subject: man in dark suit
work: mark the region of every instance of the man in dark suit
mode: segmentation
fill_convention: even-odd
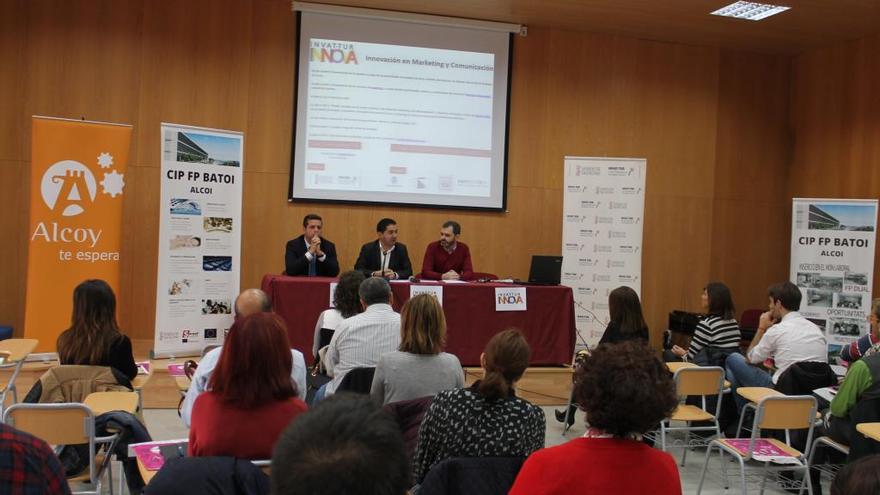
[[[311,276],[334,277],[339,274],[339,265],[334,244],[320,236],[323,225],[322,218],[316,214],[307,214],[303,220],[303,235],[287,242],[285,257],[285,274],[292,276]]]
[[[375,276],[390,279],[408,279],[412,274],[412,269],[406,246],[401,243],[397,242],[398,232],[398,227],[395,221],[389,218],[384,218],[376,225],[378,240],[363,244],[354,269],[360,271],[367,277]]]

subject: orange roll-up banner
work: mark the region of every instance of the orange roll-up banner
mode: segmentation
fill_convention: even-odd
[[[106,280],[118,295],[122,208],[132,128],[126,125],[36,117],[32,118],[32,153],[30,199],[29,248],[24,336],[39,339],[38,350],[42,352],[54,351],[57,336],[70,326],[73,289],[82,281],[95,278]]]

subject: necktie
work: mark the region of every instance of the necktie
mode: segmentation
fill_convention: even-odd
[[[316,264],[317,260],[315,256],[313,255],[309,265],[308,277],[312,277],[316,276]]]

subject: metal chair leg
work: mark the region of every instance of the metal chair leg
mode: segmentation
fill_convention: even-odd
[[[700,495],[701,493],[706,474],[708,467],[709,460],[711,455],[712,444],[710,444],[707,449],[706,456],[704,461],[704,465],[701,474],[700,479],[696,493],[696,495]],[[723,450],[719,446],[719,450],[723,452]]]
[[[689,440],[690,434],[689,430],[685,430],[684,449],[682,455],[681,464],[682,468],[685,464],[687,455],[689,448]],[[690,422],[686,422],[687,426],[690,426]]]

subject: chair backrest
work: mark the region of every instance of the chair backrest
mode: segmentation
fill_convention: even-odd
[[[37,339],[8,339],[0,341],[0,352],[8,352],[9,355],[6,361],[7,363],[20,361],[24,359],[35,349],[39,342]]]
[[[92,412],[87,406],[77,403],[37,404],[26,404],[22,403],[11,406],[6,410],[3,418],[5,423],[11,424],[16,428],[31,434],[45,441],[51,445],[67,445],[88,443],[94,439],[94,416]]]
[[[336,391],[339,392],[345,391],[365,394],[369,394],[373,378],[375,371],[375,367],[364,367],[353,369],[346,373]]]
[[[508,493],[526,457],[474,457],[472,458],[455,458],[447,459],[433,466],[426,475],[420,486],[419,495],[444,495],[450,493],[466,493],[470,495],[503,495]]]
[[[677,394],[680,396],[700,396],[719,395],[723,394],[725,370],[720,367],[684,367],[677,370],[674,375]]]
[[[805,429],[813,427],[817,408],[816,398],[812,396],[786,396],[768,396],[760,401],[755,415],[755,426],[760,429]]]

